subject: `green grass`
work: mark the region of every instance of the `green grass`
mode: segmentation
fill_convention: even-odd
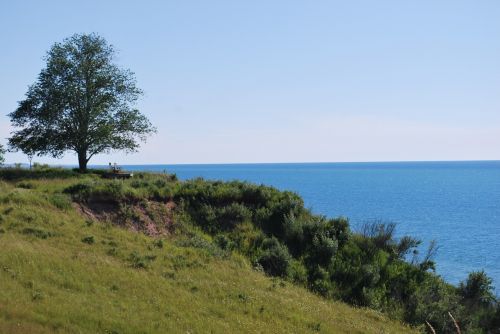
[[[413,331],[375,311],[350,307],[345,304],[324,299],[288,282],[269,277],[253,269],[245,258],[237,254],[228,255],[186,241],[189,236],[179,232],[159,240],[100,221],[90,221],[71,205],[70,196],[61,192],[70,185],[84,181],[92,182],[93,176],[79,176],[78,178],[17,180],[0,184],[0,333],[407,333]],[[195,231],[198,238],[211,239],[207,236]]]

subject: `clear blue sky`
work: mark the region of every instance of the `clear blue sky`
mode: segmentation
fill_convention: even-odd
[[[1,1],[0,8],[0,142],[5,144],[10,131],[8,113],[14,110],[43,66],[43,56],[52,44],[76,33],[98,32],[120,51],[117,62],[135,72],[140,86],[146,93],[138,105],[158,128],[158,133],[134,155],[117,154],[96,156],[90,163],[181,163],[446,160],[500,159],[500,0],[446,1],[304,1],[231,1],[19,1]],[[39,162],[76,163],[75,157],[69,153],[64,159],[36,158]],[[23,154],[7,154],[7,162],[27,162]]]

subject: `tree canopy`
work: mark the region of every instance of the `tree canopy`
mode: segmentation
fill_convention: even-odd
[[[135,108],[136,103],[142,92],[136,85],[135,75],[130,70],[122,69],[114,64],[115,50],[105,39],[96,34],[76,34],[59,43],[55,43],[48,52],[46,58],[46,67],[42,69],[36,82],[29,87],[24,100],[20,101],[17,109],[9,114],[12,124],[16,129],[9,140],[9,149],[20,150],[27,154],[46,155],[58,158],[68,151],[77,153],[80,171],[86,171],[88,161],[96,154],[119,150],[130,152],[136,151],[140,141],[145,141],[148,136],[156,131],[148,119]]]

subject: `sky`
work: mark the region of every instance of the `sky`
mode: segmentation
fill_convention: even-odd
[[[151,164],[208,163],[464,160],[500,160],[500,0],[451,1],[409,0],[297,1],[291,0],[213,1],[94,1],[14,1],[0,0],[0,143],[5,145],[12,129],[7,114],[13,111],[44,66],[44,56],[52,44],[76,33],[98,33],[118,50],[117,65],[134,71],[139,86],[145,93],[137,105],[159,131],[134,154],[118,153],[97,155],[89,163]],[[61,159],[37,156],[34,161],[56,164],[76,164],[75,155],[70,152]],[[7,163],[28,162],[23,153],[7,153]]]

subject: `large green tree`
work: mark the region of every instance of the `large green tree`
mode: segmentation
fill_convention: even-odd
[[[12,124],[16,129],[9,141],[9,148],[14,151],[20,150],[27,154],[46,155],[59,157],[69,150],[77,154],[80,171],[86,171],[89,160],[95,155],[116,150],[136,151],[140,141],[145,141],[146,137],[156,131],[147,118],[134,107],[142,92],[136,85],[135,75],[129,70],[122,69],[114,63],[115,49],[97,34],[75,34],[62,42],[54,44],[48,52],[46,58],[46,66],[40,73],[37,80],[28,90],[25,100],[21,101],[15,111],[9,114]]]

